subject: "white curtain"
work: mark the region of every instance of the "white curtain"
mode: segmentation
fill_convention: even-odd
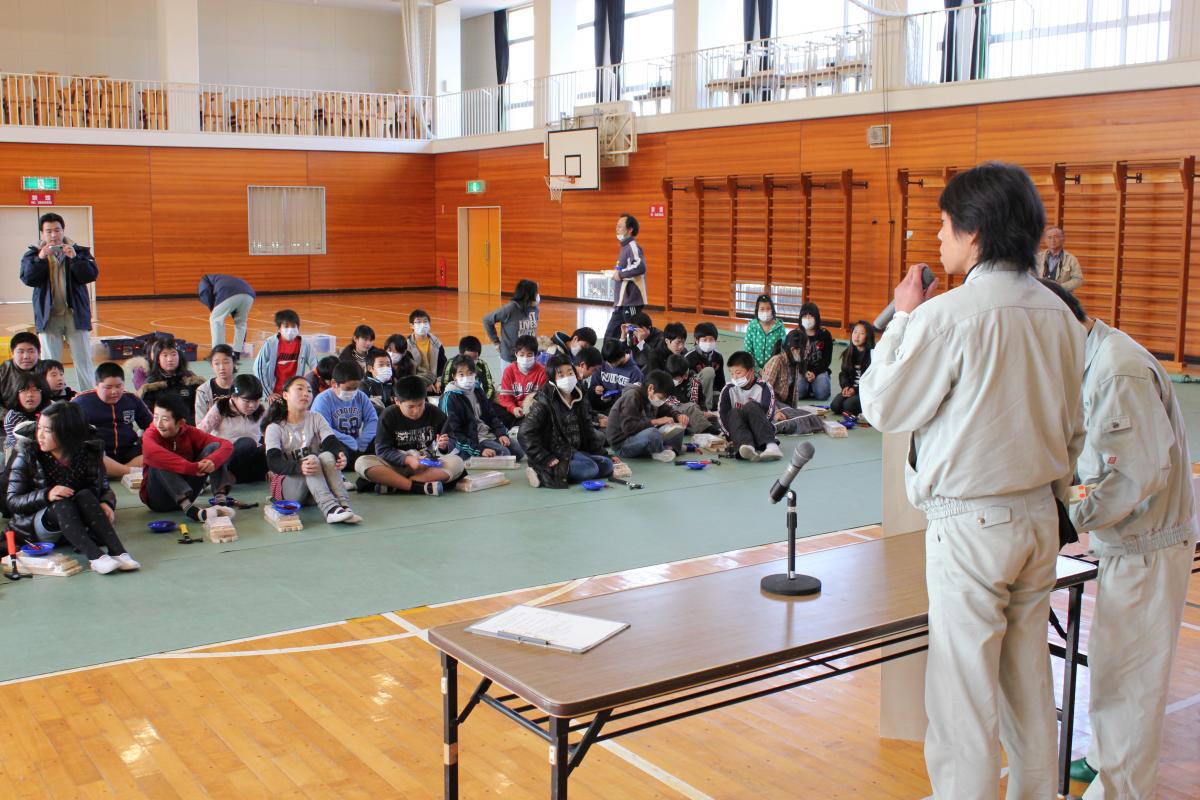
[[[248,194],[249,215],[249,242],[251,255],[275,255],[322,254],[326,253],[325,228],[324,187],[298,187],[250,186]]]
[[[434,25],[432,4],[422,5],[416,0],[396,0],[399,10],[404,61],[409,79],[409,89],[414,96],[429,97],[433,95],[433,71],[431,67],[431,60]],[[428,118],[430,109],[423,103],[417,103],[417,118],[427,136],[431,129],[432,120]]]

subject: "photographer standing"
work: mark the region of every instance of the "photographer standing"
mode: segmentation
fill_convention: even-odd
[[[30,246],[22,258],[20,276],[22,283],[33,288],[34,323],[42,344],[42,358],[62,361],[63,339],[69,344],[80,392],[95,387],[90,347],[91,307],[87,285],[98,278],[98,267],[89,249],[70,240],[65,234],[65,222],[59,214],[47,213],[39,218],[39,244]]]

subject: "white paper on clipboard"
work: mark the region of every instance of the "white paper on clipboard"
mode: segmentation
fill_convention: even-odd
[[[585,652],[628,627],[629,623],[606,620],[531,606],[519,605],[481,621],[467,628],[469,632],[580,653]]]

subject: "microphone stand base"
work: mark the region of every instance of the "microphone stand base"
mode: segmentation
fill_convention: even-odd
[[[761,580],[760,586],[763,591],[768,593],[787,596],[799,596],[816,594],[821,591],[822,585],[820,580],[812,576],[797,574],[790,578],[786,573],[768,575]]]

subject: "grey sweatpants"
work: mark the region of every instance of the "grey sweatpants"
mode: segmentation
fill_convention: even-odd
[[[341,471],[337,469],[335,456],[328,452],[322,452],[317,456],[321,469],[319,473],[314,475],[288,475],[283,478],[281,489],[282,499],[307,503],[310,498],[321,511],[326,513],[338,506],[349,507],[350,501],[343,485],[343,479]]]

